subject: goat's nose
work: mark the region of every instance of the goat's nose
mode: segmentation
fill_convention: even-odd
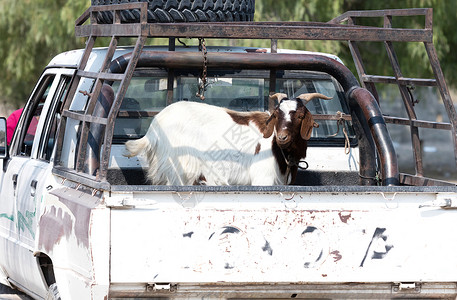
[[[286,141],[288,137],[286,134],[281,134],[279,135],[278,136],[278,140],[281,141]]]

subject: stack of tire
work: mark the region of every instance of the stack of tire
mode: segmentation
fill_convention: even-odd
[[[255,7],[255,0],[91,0],[92,6],[97,6],[138,2],[148,2],[148,23],[154,23],[194,22],[226,22],[253,21]],[[135,9],[121,11],[121,22],[126,23],[138,22],[139,18],[139,11]],[[99,23],[107,24],[112,23],[113,17],[111,12],[103,12],[98,14],[97,21]]]

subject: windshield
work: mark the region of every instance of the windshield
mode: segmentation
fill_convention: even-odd
[[[263,71],[236,72],[231,71],[226,73],[208,74],[206,86],[204,93],[205,100],[201,100],[197,95],[201,81],[197,75],[191,74],[175,74],[172,87],[168,85],[167,73],[159,74],[150,74],[150,72],[137,72],[132,79],[123,101],[115,126],[114,137],[114,143],[122,143],[130,139],[136,139],[145,135],[153,117],[169,104],[179,101],[189,101],[202,102],[238,111],[268,111],[269,72]],[[292,98],[304,93],[313,93],[317,92],[334,98],[330,100],[315,99],[306,106],[314,115],[336,115],[340,113],[348,113],[342,94],[341,89],[336,82],[329,75],[312,72],[298,71],[278,72],[275,91],[283,93]],[[337,146],[344,144],[343,130],[338,126],[336,120],[315,119],[320,126],[314,130],[310,143],[311,147],[314,141],[326,141]],[[344,125],[348,132],[349,138],[355,138],[350,120]],[[117,89],[118,85],[114,84],[112,88]]]

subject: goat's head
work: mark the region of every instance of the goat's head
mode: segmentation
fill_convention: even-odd
[[[319,126],[314,120],[310,111],[306,108],[306,104],[314,98],[321,98],[329,101],[331,98],[319,93],[309,93],[300,95],[294,99],[287,99],[287,94],[277,93],[269,97],[272,99],[277,99],[278,104],[267,121],[267,125],[263,133],[264,137],[267,138],[271,136],[274,131],[277,144],[282,148],[286,148],[292,144],[294,140],[300,137],[305,140],[310,140],[312,129]]]

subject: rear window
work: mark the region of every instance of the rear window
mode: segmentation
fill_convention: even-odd
[[[123,143],[130,139],[136,139],[145,135],[154,116],[169,104],[179,101],[189,101],[202,102],[239,111],[268,111],[269,71],[243,71],[209,72],[208,75],[204,102],[197,95],[199,88],[200,81],[197,74],[175,73],[172,96],[169,91],[167,75],[164,71],[139,70],[135,73],[124,98],[114,129],[114,143]],[[277,72],[276,92],[286,93],[290,99],[304,93],[312,93],[317,92],[333,98],[332,100],[313,99],[306,107],[315,115],[336,115],[340,113],[348,113],[341,89],[337,82],[328,75],[315,72],[297,71]],[[317,120],[320,126],[315,130],[309,144],[311,146],[324,142],[328,145],[344,146],[344,135],[341,126],[346,126],[351,143],[355,142],[354,134],[350,120],[339,126],[335,120],[322,120]],[[113,87],[115,92],[119,85],[115,83]]]

